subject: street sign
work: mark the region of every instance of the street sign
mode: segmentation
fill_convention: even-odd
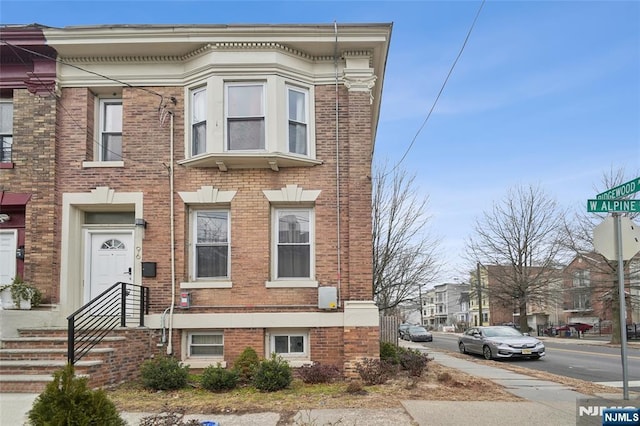
[[[634,179],[621,185],[617,186],[597,195],[596,198],[599,200],[607,200],[618,199],[626,196],[633,193],[640,191],[640,176]]]
[[[614,219],[612,216],[608,216],[598,225],[594,228],[593,235],[593,244],[595,251],[601,254],[608,260],[615,260],[617,255]],[[622,259],[628,260],[637,254],[640,249],[640,227],[627,217],[620,217],[621,227]]]
[[[640,212],[640,200],[618,200],[596,199],[598,200],[589,199],[587,202],[587,212],[599,212],[603,213],[610,212]]]

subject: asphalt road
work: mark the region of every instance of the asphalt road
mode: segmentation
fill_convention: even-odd
[[[544,343],[546,348],[546,356],[539,360],[502,360],[494,362],[499,363],[505,362],[513,363],[521,367],[543,371],[563,376],[621,388],[623,379],[621,353],[620,348],[587,344],[576,344],[569,341],[555,342],[551,339],[546,339]],[[640,347],[631,345],[627,349],[628,383],[630,391],[640,391]],[[440,350],[458,352],[457,335],[434,333],[434,342],[422,343],[425,347]],[[472,357],[476,355],[466,355]]]

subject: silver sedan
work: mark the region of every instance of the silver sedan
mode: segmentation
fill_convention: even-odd
[[[463,335],[458,338],[458,346],[461,353],[474,353],[483,355],[485,359],[524,357],[528,358],[537,359],[545,355],[545,348],[543,343],[539,340],[531,336],[523,334],[514,328],[506,326],[484,326],[482,327],[473,327],[467,330]]]

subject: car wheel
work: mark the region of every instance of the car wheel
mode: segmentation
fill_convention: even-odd
[[[460,342],[459,345],[459,349],[460,353],[465,354],[467,353],[464,343]]]
[[[483,355],[486,360],[490,360],[493,358],[491,350],[489,346],[485,345],[483,348]]]

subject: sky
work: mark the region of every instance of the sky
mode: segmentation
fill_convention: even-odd
[[[443,266],[438,282],[466,281],[473,267],[460,256],[477,220],[503,199],[510,188],[535,185],[569,211],[586,212],[586,201],[608,188],[602,187],[602,176],[612,169],[624,169],[628,180],[640,176],[640,1],[422,1],[162,1],[63,1],[1,0],[0,5],[0,24],[40,24],[53,27],[108,24],[299,24],[393,23],[375,150],[375,161],[397,166],[416,179],[414,187],[420,196],[428,198],[429,232],[442,241],[436,253]]]

